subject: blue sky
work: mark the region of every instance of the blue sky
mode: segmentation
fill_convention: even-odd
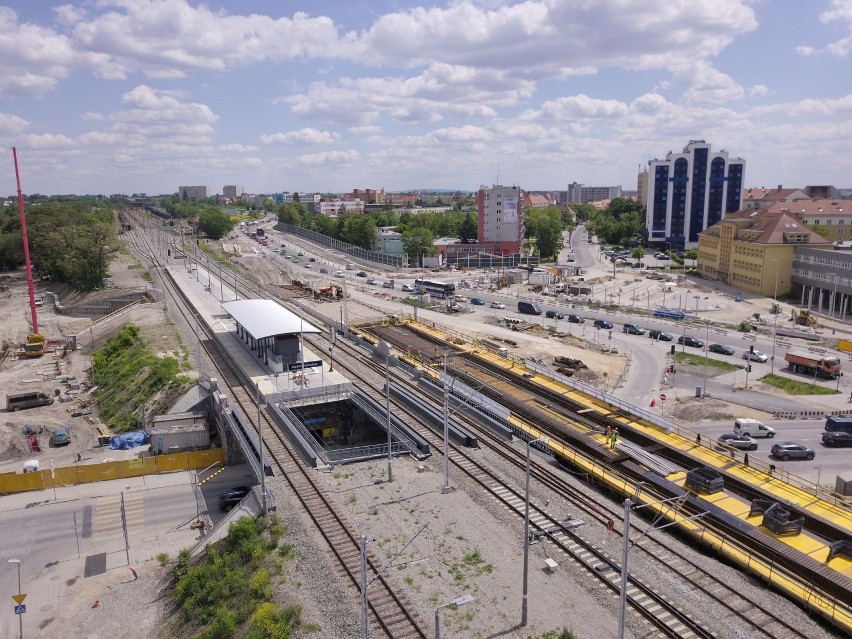
[[[477,189],[480,184],[515,184],[529,190],[562,190],[571,182],[635,189],[637,170],[698,138],[747,161],[747,186],[828,184],[852,188],[852,0],[564,0],[419,2],[374,0],[297,3],[286,1],[91,0],[69,3],[0,0],[0,156],[0,195],[16,193],[10,146],[17,146],[24,193],[172,193],[181,185],[207,185],[220,194],[224,184],[238,184],[251,193],[298,191],[342,192],[361,187],[396,191],[424,188]]]

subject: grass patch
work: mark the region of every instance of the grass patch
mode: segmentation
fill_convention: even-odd
[[[726,373],[743,369],[742,365],[732,364],[728,362],[711,358],[705,358],[704,356],[691,353],[676,351],[675,357],[676,363],[681,364],[703,366],[705,363],[710,367],[714,368],[721,372]]]
[[[173,398],[189,386],[191,380],[180,374],[180,363],[172,357],[159,357],[152,353],[137,327],[130,323],[93,355],[93,382],[98,387],[96,398],[107,425],[119,432],[127,432],[141,427],[143,414],[157,414],[166,408]],[[154,399],[153,406],[147,405]]]
[[[271,546],[276,533],[282,530],[275,520],[269,524],[262,518],[243,517],[230,525],[227,537],[220,542],[208,547],[206,553],[196,561],[191,561],[188,552],[182,551],[174,570],[174,585],[170,591],[183,615],[181,627],[176,629],[177,635],[199,639],[227,639],[233,637],[251,637],[275,639],[287,639],[294,636],[301,630],[310,632],[319,630],[302,622],[300,605],[281,607],[272,602],[276,584],[274,576],[277,572]]]
[[[165,552],[161,552],[157,554],[156,558],[161,567],[165,567],[169,563],[170,559],[170,555]]]
[[[829,395],[840,394],[836,389],[823,386],[815,385],[811,382],[805,382],[791,379],[774,374],[770,374],[760,378],[760,381],[782,390],[789,395]]]

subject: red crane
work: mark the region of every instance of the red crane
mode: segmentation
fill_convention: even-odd
[[[39,332],[37,312],[36,308],[34,287],[29,249],[24,206],[17,158],[16,147],[12,147],[17,186],[17,191],[23,243],[30,304],[32,320],[32,334],[28,336],[28,342],[25,354],[32,356],[39,356],[43,354],[44,338]]]

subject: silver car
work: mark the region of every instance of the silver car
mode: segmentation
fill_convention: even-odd
[[[754,361],[762,363],[766,363],[768,360],[768,356],[760,351],[754,350],[756,351],[745,351],[742,356],[742,358],[747,360]]]
[[[813,450],[803,445],[793,442],[781,442],[774,444],[771,450],[772,455],[785,461],[792,459],[803,459],[810,460],[814,459],[815,454]]]
[[[733,433],[727,433],[718,437],[719,442],[738,449],[754,451],[758,448],[758,444],[756,440],[750,436]]]

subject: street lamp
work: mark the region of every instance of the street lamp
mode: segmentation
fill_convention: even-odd
[[[17,573],[18,589],[16,594],[20,596],[21,594],[21,584],[20,563],[20,559],[9,559],[8,563],[12,564],[16,564],[17,568]],[[23,639],[22,623],[23,615],[18,613],[19,621],[19,639]]]
[[[528,567],[529,545],[529,495],[530,473],[530,449],[533,443],[546,443],[550,438],[546,436],[531,440],[526,441],[526,465],[525,488],[525,503],[524,536],[523,571],[522,606],[522,613],[521,626],[526,626],[528,619]]]
[[[777,321],[779,309],[777,303],[778,276],[779,272],[779,264],[777,259],[773,258],[769,258],[769,261],[775,262],[775,279],[773,305],[774,322],[773,331],[773,343],[771,359],[771,374],[774,374],[774,365],[777,336]]]
[[[440,617],[439,613],[441,609],[452,606],[459,606],[464,605],[473,601],[474,597],[470,594],[466,594],[461,596],[446,604],[441,605],[436,608],[435,615],[435,639],[440,639],[441,636],[440,631]]]

